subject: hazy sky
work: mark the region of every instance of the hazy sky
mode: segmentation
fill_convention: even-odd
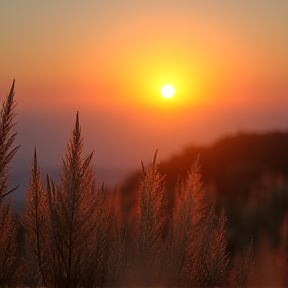
[[[149,161],[158,147],[160,158],[165,158],[192,143],[211,143],[223,135],[243,131],[266,131],[274,129],[288,130],[288,0],[230,1],[136,1],[111,0],[103,1],[76,1],[2,0],[0,4],[0,35],[1,39],[0,58],[0,96],[1,102],[9,91],[13,79],[16,79],[17,118],[19,135],[16,142],[22,145],[17,157],[24,163],[31,163],[33,148],[37,144],[40,161],[44,165],[59,165],[75,119],[75,113],[79,110],[85,142],[85,153],[95,149],[94,164],[106,167],[139,167],[140,160]],[[160,96],[160,87],[167,83],[174,85],[176,92],[174,97],[168,100]]]

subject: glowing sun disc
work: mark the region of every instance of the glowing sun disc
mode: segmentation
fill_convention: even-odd
[[[169,98],[173,97],[174,93],[175,95],[175,90],[173,86],[169,84],[165,85],[161,88],[161,95],[166,98]]]

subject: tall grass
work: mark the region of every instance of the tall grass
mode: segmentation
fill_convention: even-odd
[[[180,177],[174,194],[175,203],[173,207],[168,201],[165,178],[158,170],[156,151],[151,165],[146,166],[142,163],[143,174],[137,193],[136,201],[132,205],[130,218],[123,210],[123,204],[128,198],[118,188],[115,194],[107,192],[103,184],[99,189],[94,184],[95,176],[91,167],[93,152],[83,157],[82,152],[84,143],[78,113],[63,159],[61,179],[57,184],[47,174],[47,188],[43,188],[35,147],[31,171],[30,182],[26,192],[25,209],[18,222],[10,213],[10,202],[4,198],[15,190],[8,190],[9,175],[8,170],[10,161],[19,147],[10,149],[16,135],[12,131],[14,115],[14,83],[1,111],[0,131],[0,287],[28,286],[33,287],[120,287],[247,287],[261,283],[261,272],[270,275],[265,269],[270,265],[260,265],[268,259],[275,264],[272,276],[267,280],[280,286],[287,286],[287,221],[284,222],[282,239],[278,254],[254,253],[252,244],[245,251],[230,255],[228,251],[225,228],[226,218],[224,209],[219,209],[215,202],[207,202],[205,191],[201,178],[199,159],[197,159],[185,176]]]
[[[8,190],[9,181],[11,177],[9,173],[9,166],[12,159],[19,147],[11,148],[17,133],[13,133],[14,121],[15,115],[13,111],[15,107],[14,96],[14,80],[13,83],[10,92],[2,106],[0,120],[0,286],[3,286],[7,283],[11,282],[13,277],[17,271],[17,267],[16,258],[17,252],[16,233],[17,225],[14,218],[11,214],[11,201],[5,198],[18,187]]]
[[[36,148],[34,150],[34,157],[32,166],[29,186],[26,192],[25,210],[21,217],[20,222],[23,226],[25,230],[25,255],[23,260],[25,265],[24,275],[29,282],[41,285],[46,285],[47,281],[47,266],[49,266],[49,256],[50,250],[48,239],[48,204],[47,194],[42,185],[41,180],[40,168],[38,167]]]

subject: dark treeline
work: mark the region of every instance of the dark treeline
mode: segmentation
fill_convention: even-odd
[[[135,202],[130,199],[120,188],[109,194],[104,187],[95,187],[94,180],[95,176],[91,168],[92,153],[82,156],[83,141],[78,112],[72,133],[62,163],[62,173],[59,183],[55,183],[48,174],[44,187],[41,181],[40,168],[38,164],[36,148],[31,156],[31,170],[30,183],[26,192],[25,209],[21,215],[16,216],[11,213],[8,197],[17,187],[8,192],[9,172],[9,163],[19,147],[13,148],[13,141],[17,133],[12,133],[14,125],[14,82],[11,91],[2,106],[0,124],[0,287],[119,287],[149,287],[153,286],[174,287],[245,287],[252,285],[268,285],[287,286],[287,254],[288,232],[284,224],[278,247],[270,249],[268,241],[262,241],[262,248],[254,251],[252,238],[245,248],[230,253],[227,245],[226,218],[225,209],[204,189],[199,168],[199,161],[196,156],[193,164],[183,178],[179,177],[172,193],[167,187],[165,175],[160,172],[156,152],[152,164],[147,168],[142,162],[142,173],[135,192]],[[170,201],[173,192],[173,203]]]

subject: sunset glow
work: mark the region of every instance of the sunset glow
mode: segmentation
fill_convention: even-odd
[[[21,145],[24,156],[29,154],[29,140],[32,147],[38,143],[48,148],[58,140],[63,142],[68,123],[62,122],[79,110],[92,148],[107,151],[99,154],[99,162],[110,159],[112,163],[120,161],[121,157],[139,157],[143,154],[149,156],[156,147],[166,156],[191,142],[208,143],[222,135],[241,130],[262,130],[284,126],[288,122],[286,110],[287,104],[287,60],[288,41],[287,34],[287,0],[279,0],[275,5],[265,0],[263,5],[254,5],[248,1],[199,1],[156,1],[152,2],[134,1],[89,1],[85,4],[75,1],[54,3],[33,0],[29,3],[18,0],[7,1],[0,4],[3,43],[1,45],[1,97],[5,96],[12,79],[16,79],[17,106],[21,128],[25,132],[29,128],[34,136],[25,141],[27,147]],[[161,87],[166,84],[172,84],[176,94],[169,99],[161,96]],[[57,131],[44,130],[51,120]],[[118,152],[123,146],[127,154]],[[119,147],[115,149],[114,145],[115,141]],[[56,134],[60,137],[49,137]],[[41,120],[46,114],[46,120]]]
[[[161,0],[153,1],[109,0],[62,1],[15,0],[0,2],[1,51],[0,56],[0,153],[0,287],[166,287],[288,287],[288,153],[288,0],[214,1]]]

